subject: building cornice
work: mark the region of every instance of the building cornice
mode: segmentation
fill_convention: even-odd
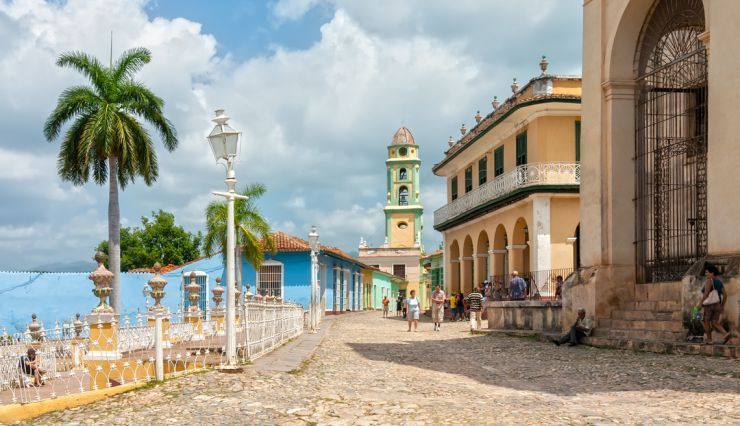
[[[472,129],[446,152],[446,156],[443,160],[432,167],[432,171],[436,174],[444,166],[471,146],[482,137],[488,133],[516,111],[523,108],[544,103],[581,103],[581,96],[573,95],[544,95],[521,100],[517,100],[509,105],[505,104],[500,107],[487,117],[477,126]]]

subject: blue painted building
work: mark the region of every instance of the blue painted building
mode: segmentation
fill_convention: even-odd
[[[52,328],[57,321],[61,324],[72,319],[75,313],[88,314],[97,303],[97,299],[92,293],[93,284],[88,278],[89,272],[67,273],[0,271],[0,334],[3,328],[9,333],[24,331],[32,313],[36,312],[46,328]],[[246,291],[248,285],[251,293],[272,294],[302,304],[307,310],[310,302],[310,273],[311,269],[310,248],[307,241],[277,231],[274,235],[277,252],[265,254],[265,262],[259,272],[242,259],[242,292]],[[339,312],[364,309],[362,296],[364,289],[361,271],[364,265],[340,250],[329,246],[322,246],[319,258],[319,279],[322,309],[329,312]],[[201,296],[199,304],[206,316],[207,307],[212,305],[210,290],[214,287],[216,278],[221,277],[225,286],[225,271],[223,257],[219,254],[209,257],[201,258],[161,274],[168,282],[162,303],[174,313],[181,311],[189,305],[182,286],[189,284],[189,274],[195,270],[197,274],[196,280],[201,286]],[[145,296],[144,290],[153,274],[145,272],[123,272],[121,276],[121,310],[134,322],[137,313],[144,314],[153,300]]]

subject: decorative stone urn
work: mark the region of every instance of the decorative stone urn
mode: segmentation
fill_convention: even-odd
[[[216,285],[211,291],[213,296],[212,299],[215,304],[214,308],[214,312],[219,311],[223,309],[220,304],[223,300],[222,296],[225,290],[221,285],[221,278],[217,276],[216,281]]]
[[[111,286],[114,276],[115,275],[104,266],[105,254],[101,252],[97,252],[94,258],[98,265],[97,269],[90,274],[88,278],[93,281],[95,287],[93,290],[93,294],[100,299],[98,306],[91,310],[95,313],[114,313],[113,309],[107,302],[112,290]]]
[[[196,281],[196,274],[193,270],[190,275],[190,283],[185,287],[188,294],[188,300],[190,301],[190,305],[188,309],[189,312],[199,312],[200,310],[198,303],[200,298],[200,294],[199,294],[201,287]]]
[[[154,276],[147,282],[151,289],[150,294],[156,303],[151,307],[150,306],[150,311],[155,312],[163,311],[166,309],[161,305],[161,301],[164,297],[166,293],[165,293],[164,289],[168,282],[161,276],[161,266],[158,262],[153,265]]]
[[[43,340],[43,334],[41,330],[42,326],[38,321],[37,316],[34,312],[31,317],[32,317],[32,322],[28,324],[27,329],[32,341],[39,342]]]
[[[73,323],[74,333],[75,331],[75,336],[79,338],[81,335],[84,328],[84,324],[81,320],[81,315],[82,314],[78,313],[75,316],[75,320]]]

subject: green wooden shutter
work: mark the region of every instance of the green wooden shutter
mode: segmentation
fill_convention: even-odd
[[[504,173],[504,148],[505,147],[501,146],[494,151],[494,176],[498,176]]]
[[[526,131],[521,133],[516,136],[516,165],[518,166],[523,165],[527,163],[527,135]]]
[[[576,162],[580,162],[580,152],[581,130],[581,121],[579,120],[575,122],[575,160]]]
[[[479,185],[482,185],[486,183],[487,179],[487,156],[485,156],[480,159],[479,160],[478,165]]]
[[[451,178],[451,198],[452,200],[456,200],[458,196],[458,180],[457,176]]]

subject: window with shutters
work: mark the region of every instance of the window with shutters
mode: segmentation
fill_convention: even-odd
[[[478,174],[479,186],[485,184],[487,180],[487,156],[483,156],[479,161],[478,164]]]
[[[578,162],[580,161],[580,151],[581,129],[581,121],[579,120],[575,122],[575,161]]]
[[[471,191],[473,187],[472,166],[469,166],[465,171],[465,193],[467,193]]]
[[[458,180],[457,176],[455,176],[451,178],[450,183],[451,189],[450,187],[451,200],[455,201],[458,197]]]
[[[494,176],[498,176],[504,173],[504,148],[505,147],[501,146],[494,151]]]
[[[527,131],[521,133],[516,136],[516,165],[518,166],[522,165],[527,164]]]
[[[393,274],[399,277],[406,278],[406,265],[404,264],[394,264],[393,267]]]

